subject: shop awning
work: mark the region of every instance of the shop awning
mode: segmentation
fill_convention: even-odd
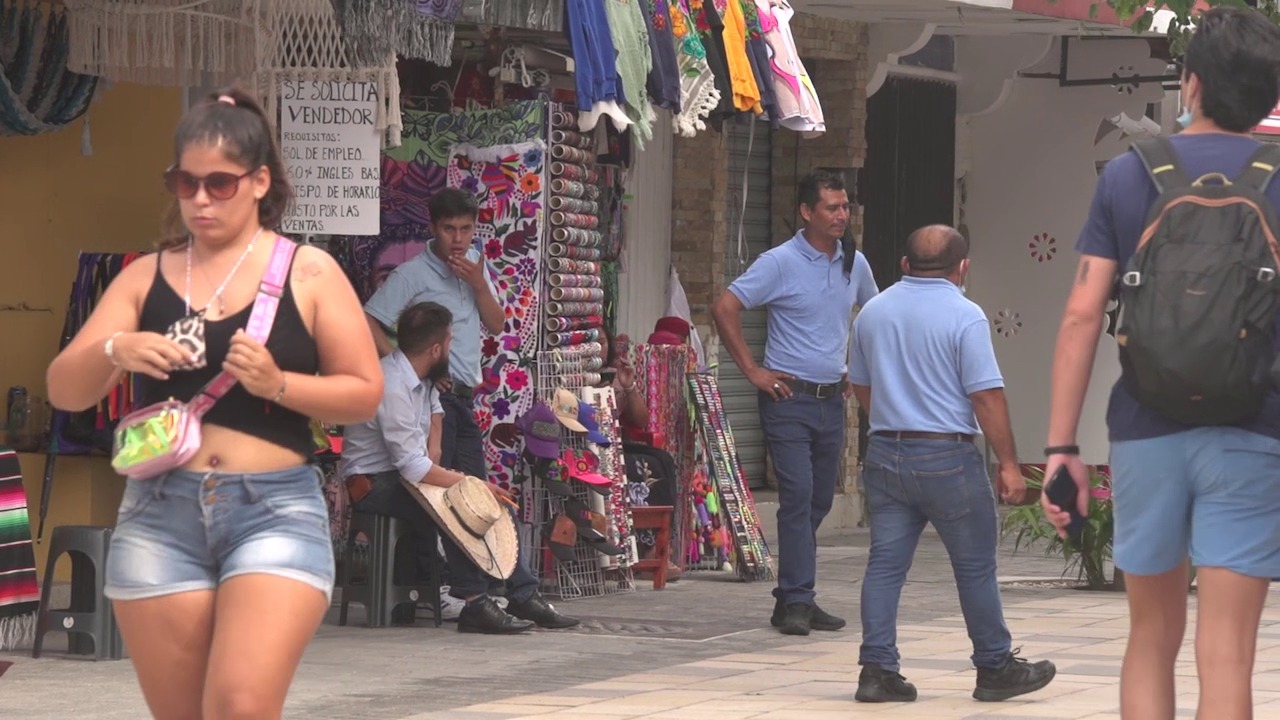
[[[1280,135],[1280,105],[1271,112],[1271,113],[1262,123],[1255,127],[1253,132],[1257,134],[1272,135]]]

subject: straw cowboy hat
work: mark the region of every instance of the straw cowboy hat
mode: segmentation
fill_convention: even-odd
[[[485,482],[473,476],[466,476],[464,480],[448,488],[444,488],[402,480],[412,496],[424,507],[437,524],[482,571],[498,579],[508,579],[516,567],[518,552],[518,538],[514,520],[488,488]]]

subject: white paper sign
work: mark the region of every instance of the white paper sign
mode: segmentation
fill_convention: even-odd
[[[283,83],[281,99],[281,148],[285,164],[296,193],[295,207],[283,223],[286,234],[378,235],[380,228],[380,134],[376,127],[377,95],[375,87],[369,83],[304,81]]]

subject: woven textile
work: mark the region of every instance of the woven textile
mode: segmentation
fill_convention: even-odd
[[[28,513],[28,505],[17,454],[12,449],[0,448],[0,650],[12,649],[30,640],[34,633],[34,625],[40,597]]]
[[[492,281],[505,312],[504,330],[495,336],[485,335],[482,345],[482,385],[476,392],[474,406],[477,424],[486,438],[485,451],[489,480],[503,487],[511,486],[522,446],[513,420],[533,407],[539,323],[540,249],[544,209],[543,171],[546,155],[544,142],[538,141],[484,148],[461,144],[454,150],[447,168],[448,184],[474,194],[478,203],[476,241],[496,274]]]
[[[422,59],[445,67],[451,64],[455,22],[462,7],[463,0],[330,0],[355,64],[364,67],[381,65],[389,54]]]
[[[85,113],[93,99],[97,86],[97,78],[68,70],[69,36],[65,12],[53,6],[28,0],[0,0],[0,135],[32,135],[58,130]]]

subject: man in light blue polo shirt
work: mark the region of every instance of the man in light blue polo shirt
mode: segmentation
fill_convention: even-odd
[[[849,373],[853,393],[870,414],[870,439],[862,473],[871,524],[871,547],[861,595],[862,643],[860,653],[861,672],[856,700],[863,702],[900,702],[916,700],[916,688],[901,676],[896,631],[898,600],[924,525],[932,522],[949,553],[978,672],[975,699],[995,702],[1041,689],[1053,679],[1056,670],[1050,661],[1031,663],[1011,653],[1011,637],[1004,621],[997,576],[997,516],[995,500],[983,457],[973,442],[980,425],[998,460],[1001,496],[1008,502],[1020,502],[1025,492],[989,324],[983,310],[964,297],[962,288],[969,268],[967,240],[952,227],[930,226],[911,233],[902,267],[906,277],[865,305],[854,324]]]
[[[380,355],[387,356],[393,349],[387,330],[392,330],[400,313],[409,306],[426,301],[437,302],[453,314],[453,340],[449,358],[449,376],[439,383],[444,414],[440,435],[443,452],[441,465],[483,479],[488,477],[480,431],[474,419],[472,401],[474,388],[481,383],[481,324],[492,334],[502,332],[505,315],[490,280],[489,268],[472,244],[478,207],[473,195],[456,188],[445,188],[430,199],[428,208],[434,237],[423,252],[396,268],[364,307]]]
[[[808,635],[811,629],[834,631],[843,628],[846,621],[822,610],[816,603],[816,532],[832,506],[845,442],[846,364],[853,307],[868,302],[878,291],[868,263],[862,254],[844,243],[850,217],[850,204],[842,176],[816,170],[801,180],[798,193],[799,211],[807,225],[790,240],[762,254],[715,302],[712,311],[723,344],[759,393],[760,412],[769,455],[779,484],[778,532],[779,536],[778,575],[772,624],[785,634]],[[758,366],[742,335],[741,312],[758,307],[767,307],[768,325],[764,364]]]

